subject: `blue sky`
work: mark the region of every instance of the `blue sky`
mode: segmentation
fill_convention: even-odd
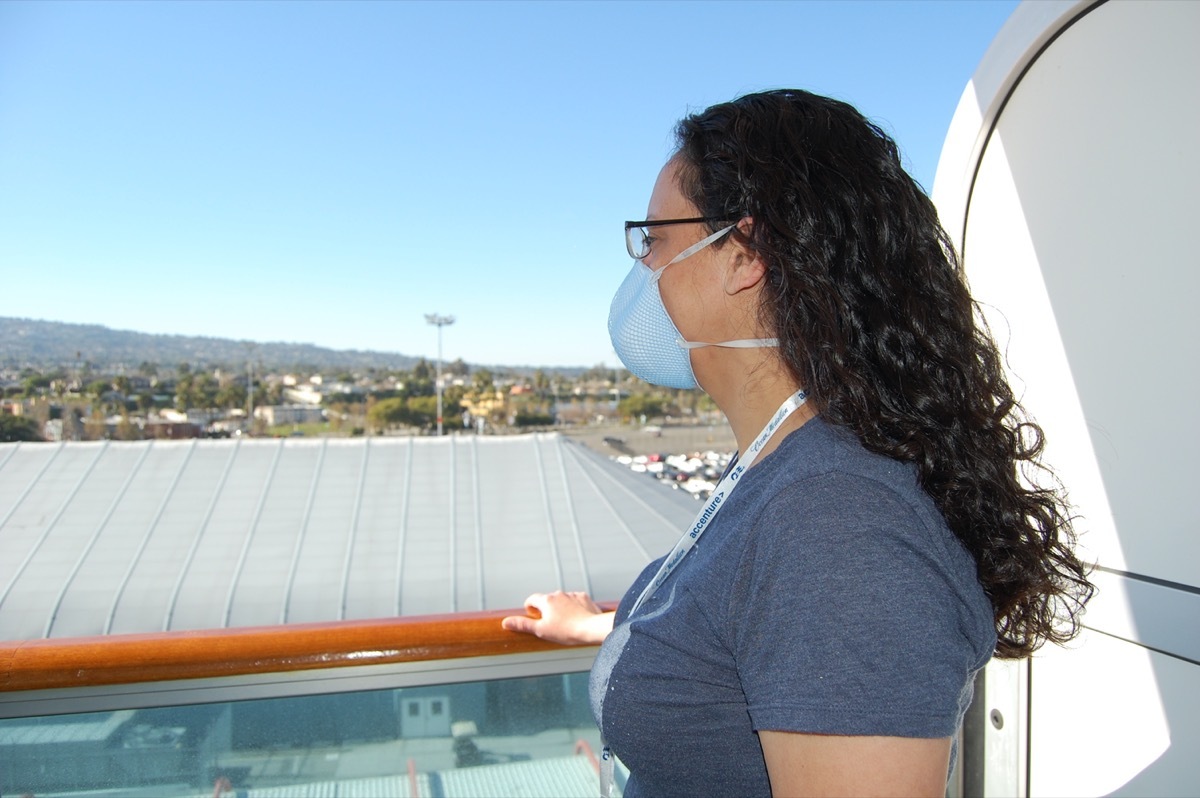
[[[1016,6],[1015,0],[843,2],[362,2],[7,2],[0,11],[0,315],[95,324],[136,331],[293,342],[434,356],[437,338],[424,313],[453,314],[458,321],[444,330],[443,357],[479,364],[617,366],[605,327],[610,298],[631,265],[623,246],[622,221],[642,218],[655,175],[670,151],[672,125],[681,115],[750,91],[786,86],[810,89],[852,102],[896,137],[912,174],[928,189],[957,100],[991,41]]]

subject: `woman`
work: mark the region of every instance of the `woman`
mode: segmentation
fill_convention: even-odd
[[[609,326],[615,348],[631,373],[672,388],[699,384],[727,414],[741,458],[672,554],[643,571],[614,615],[578,593],[534,594],[526,603],[531,617],[506,617],[504,627],[561,642],[604,642],[592,673],[592,707],[607,743],[631,770],[625,795],[842,794],[942,795],[954,755],[954,736],[971,697],[974,674],[992,657],[1026,657],[1043,642],[1069,640],[1092,586],[1071,550],[1072,526],[1062,493],[1022,482],[1021,468],[1038,466],[1042,431],[1022,416],[930,200],[902,169],[894,141],[844,103],[792,89],[745,96],[684,119],[677,128],[678,148],[654,184],[646,222],[627,224],[627,243],[636,263],[614,300]]]

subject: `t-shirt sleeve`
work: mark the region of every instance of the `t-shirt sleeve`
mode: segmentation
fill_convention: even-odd
[[[769,499],[755,520],[740,561],[726,621],[753,727],[757,729],[831,734],[940,737],[954,734],[964,690],[979,662],[977,618],[965,607],[963,581],[976,579],[968,556],[940,523],[879,483],[853,475],[827,474],[807,480]]]

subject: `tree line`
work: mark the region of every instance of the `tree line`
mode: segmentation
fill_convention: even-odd
[[[182,363],[170,369],[145,360],[136,369],[112,375],[85,363],[76,369],[55,368],[44,372],[30,367],[6,375],[3,399],[30,404],[48,419],[72,414],[79,425],[92,425],[85,437],[115,436],[109,418],[120,417],[115,437],[138,437],[130,419],[163,410],[231,412],[286,403],[284,375],[253,369],[237,372]],[[540,369],[526,374],[470,367],[460,359],[443,365],[442,414],[446,428],[483,422],[492,428],[550,426],[559,423],[591,423],[599,407],[608,418],[614,409],[622,420],[645,423],[671,417],[677,418],[712,409],[703,394],[695,391],[671,391],[648,385],[625,372],[600,365],[570,377]],[[330,433],[380,433],[401,428],[428,430],[437,427],[437,373],[432,364],[422,358],[410,369],[339,370],[318,375],[323,386],[321,404],[328,413]],[[5,420],[2,435],[29,435],[27,423]],[[327,390],[332,383],[342,390]]]

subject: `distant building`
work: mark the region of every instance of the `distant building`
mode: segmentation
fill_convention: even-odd
[[[63,420],[60,418],[47,420],[43,426],[42,435],[48,441],[57,442],[63,440]]]
[[[183,421],[177,421],[157,419],[151,419],[146,422],[142,429],[143,436],[148,439],[183,440],[188,439],[199,438],[202,430],[199,424]]]
[[[468,395],[461,400],[461,405],[473,418],[491,418],[494,414],[498,416],[507,415],[508,404],[507,395],[503,390],[498,389],[491,391],[486,391]]]
[[[225,411],[214,408],[201,409],[189,408],[186,412],[185,416],[187,422],[194,424],[200,427],[205,427],[217,420],[226,417]]]
[[[285,387],[282,392],[284,398],[291,404],[296,404],[314,406],[320,405],[323,399],[323,394],[315,385],[302,385],[295,387]]]
[[[318,406],[294,404],[291,405],[261,406],[254,409],[254,417],[262,420],[269,426],[277,426],[291,424],[320,423],[326,419],[326,411]]]

